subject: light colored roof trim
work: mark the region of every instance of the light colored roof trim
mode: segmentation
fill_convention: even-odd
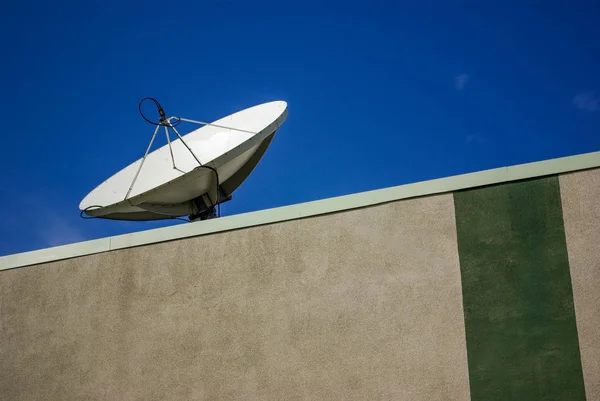
[[[600,167],[600,151],[585,154],[482,171],[354,194],[242,214],[199,222],[155,229],[55,247],[0,257],[0,270],[9,269],[114,250],[190,237],[291,220],[347,210],[415,197],[451,192],[458,190],[530,178],[557,174]]]

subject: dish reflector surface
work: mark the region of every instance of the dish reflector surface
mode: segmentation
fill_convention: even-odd
[[[134,179],[143,159],[139,159],[110,177],[93,190],[81,201],[79,208],[86,211],[86,215],[111,219],[144,220],[162,219],[188,215],[198,212],[202,205],[211,205],[217,202],[216,170],[218,174],[220,199],[227,198],[243,181],[256,165],[266,150],[274,134],[287,118],[287,102],[276,101],[255,106],[238,112],[201,127],[183,136],[184,143],[179,139],[171,141],[172,152],[167,144],[148,154],[136,179]],[[163,135],[163,127],[159,127],[158,136]],[[194,154],[185,147],[186,143]],[[201,162],[201,167],[195,157]]]

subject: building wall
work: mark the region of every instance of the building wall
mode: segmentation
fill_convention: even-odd
[[[596,169],[411,199],[337,213],[96,254],[0,272],[0,399],[18,400],[125,399],[129,400],[238,399],[322,399],[491,400],[495,399],[546,400],[600,400],[600,205],[600,169]]]
[[[2,316],[1,390],[8,399],[126,399],[131,400],[236,399],[433,399],[443,394],[447,400],[469,400],[469,390],[460,276],[452,195],[441,195],[330,215],[101,254],[2,272]]]
[[[461,191],[455,194],[458,241],[465,310],[465,319],[472,399],[479,400],[585,400],[585,396],[565,235],[558,177],[549,177]]]
[[[589,171],[567,174],[560,177],[560,184],[565,224],[566,240],[569,253],[569,261],[573,286],[574,301],[586,392],[588,400],[600,400],[600,170],[589,170]]]

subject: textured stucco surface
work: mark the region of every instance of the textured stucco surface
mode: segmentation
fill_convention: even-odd
[[[560,196],[558,177],[546,177],[456,192],[455,199],[459,254],[461,265],[463,297],[472,401],[512,400],[585,401],[585,394],[572,291]]]
[[[564,175],[560,177],[561,196],[570,268],[573,286],[574,300],[587,400],[589,401],[600,400],[600,169],[591,170]]]
[[[125,399],[130,400],[234,399],[252,400],[343,399],[469,400],[469,387],[460,275],[452,194],[397,202],[364,209],[123,250],[0,272],[0,395],[9,400]]]

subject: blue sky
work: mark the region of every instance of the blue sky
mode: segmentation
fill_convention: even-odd
[[[0,24],[3,130],[0,163],[0,255],[176,224],[183,222],[123,222],[79,219],[78,202],[100,182],[142,155],[153,130],[138,114],[137,102],[145,96],[157,97],[169,113],[210,121],[261,102],[287,100],[290,116],[254,172],[222,209],[223,216],[498,167],[600,150],[600,5],[596,2],[506,2],[493,6],[486,2],[413,2],[400,6],[391,1],[337,2],[298,2],[293,6],[282,2],[200,1],[184,3],[148,1],[142,2],[17,2],[3,6]]]

